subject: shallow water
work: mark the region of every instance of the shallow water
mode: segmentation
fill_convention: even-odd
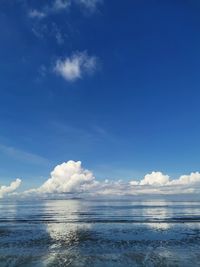
[[[100,266],[126,267],[131,266],[200,266],[200,202],[179,202],[151,201],[146,202],[120,201],[114,201],[58,200],[47,200],[43,201],[0,201],[0,267],[30,267],[34,266],[38,267],[81,266],[93,267]]]

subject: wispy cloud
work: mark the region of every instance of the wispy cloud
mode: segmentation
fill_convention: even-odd
[[[14,147],[8,146],[1,144],[0,145],[0,152],[1,152],[7,155],[12,158],[16,159],[17,160],[23,161],[27,163],[43,165],[44,164],[48,164],[48,160],[45,158],[41,156],[28,152],[18,149]]]
[[[88,10],[93,12],[94,11],[96,10],[99,5],[103,3],[103,0],[76,0],[77,3],[84,8],[88,9]]]
[[[60,137],[58,138],[64,142],[65,138],[69,138],[71,140],[76,140],[76,145],[80,140],[81,142],[80,143],[88,144],[90,143],[91,145],[102,140],[107,141],[114,143],[118,142],[118,140],[115,135],[114,135],[106,128],[102,125],[99,125],[91,123],[86,124],[82,125],[82,126],[71,123],[71,124],[65,122],[61,120],[51,120],[48,125],[50,131],[53,131]]]
[[[91,74],[95,71],[97,64],[97,58],[94,56],[90,56],[85,52],[77,52],[73,54],[71,54],[73,55],[62,60],[58,59],[55,64],[54,71],[56,73],[61,76],[66,80],[71,82],[81,78],[86,74]]]
[[[55,1],[48,5],[45,5],[41,10],[37,9],[32,9],[28,12],[28,16],[32,18],[39,19],[41,19],[46,17],[49,15],[63,11],[68,10],[73,4],[77,6],[85,12],[86,10],[90,12],[90,13],[95,11],[100,4],[104,1],[100,0],[55,0]]]
[[[54,22],[48,23],[44,22],[46,23],[37,23],[33,24],[32,28],[32,32],[36,37],[40,39],[44,39],[47,37],[53,40],[55,40],[58,45],[63,45],[68,37],[66,26],[65,28],[58,26],[58,24]]]
[[[46,17],[47,14],[44,12],[39,11],[35,9],[31,9],[33,10],[30,10],[28,14],[30,18],[36,18],[41,19],[45,17]]]
[[[71,1],[69,0],[55,0],[54,4],[53,2],[52,10],[57,11],[62,10],[67,8],[71,5]]]
[[[28,12],[28,16],[33,19],[42,19],[52,14],[60,12],[67,9],[71,4],[71,2],[69,1],[60,0],[56,0],[50,5],[45,5],[43,8],[39,9],[32,9],[29,11]]]

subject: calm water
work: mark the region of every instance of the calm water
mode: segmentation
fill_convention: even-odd
[[[118,201],[96,201],[74,200],[46,200],[48,201],[20,202],[0,202],[0,267],[8,267],[17,266],[21,267],[60,266],[104,266],[112,266],[116,267],[133,266],[200,266],[200,202],[166,202],[162,201],[146,202]]]

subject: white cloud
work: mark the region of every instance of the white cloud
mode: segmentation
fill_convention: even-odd
[[[197,183],[199,183],[200,185],[200,173],[198,172],[192,173],[188,175],[183,175],[178,178],[179,179],[174,179],[170,180],[170,177],[167,175],[165,175],[161,172],[153,172],[150,174],[146,174],[142,180],[140,181],[138,181],[134,180],[129,183],[132,185],[143,185],[158,186],[162,187],[163,186],[167,186],[167,187],[175,185],[193,185]]]
[[[34,18],[42,19],[43,18],[54,13],[56,13],[69,9],[72,4],[74,4],[80,7],[80,8],[84,8],[86,10],[92,11],[92,12],[96,10],[97,6],[103,2],[102,0],[56,0],[50,5],[45,5],[41,10],[33,9],[28,13],[29,17]]]
[[[81,5],[85,8],[91,11],[92,11],[96,10],[97,6],[103,2],[102,0],[76,0],[76,2],[80,5]]]
[[[30,11],[28,15],[30,16],[28,17],[41,19],[43,18],[47,15],[46,14],[45,12],[39,11],[35,9],[34,9]]]
[[[53,5],[46,5],[42,8],[40,10],[36,9],[32,9],[28,12],[28,16],[31,18],[38,19],[42,19],[48,16],[49,15],[60,12],[69,8],[71,4],[71,0],[56,0],[51,4]]]
[[[139,185],[166,185],[169,181],[169,177],[168,175],[164,175],[160,172],[153,172],[150,174],[145,175],[144,179],[140,181]]]
[[[94,178],[93,174],[89,171],[82,168],[81,166],[81,162],[79,161],[76,162],[72,161],[68,161],[68,162],[57,165],[51,173],[51,176],[38,190],[39,193],[65,193],[80,192],[84,189],[84,185],[90,184],[93,182]]]
[[[100,181],[96,180],[91,171],[85,170],[81,167],[81,162],[69,161],[60,165],[56,166],[52,173],[50,178],[36,191],[39,193],[84,193],[95,196],[108,196],[137,195],[159,195],[157,194],[166,195],[187,193],[200,193],[200,173],[196,172],[189,175],[180,176],[180,178],[176,179],[170,179],[170,177],[160,172],[153,172],[149,174],[145,175],[143,179],[139,180],[129,181],[131,182],[120,180],[116,181],[105,179],[107,180]]]
[[[21,182],[21,180],[19,179],[14,180],[16,181],[10,182],[12,183],[8,186],[0,186],[0,198],[2,198],[6,195],[13,192],[20,186]]]
[[[200,173],[198,172],[192,173],[188,175],[183,175],[181,176],[177,179],[170,179],[170,177],[160,172],[152,172],[151,174],[147,174],[142,180],[138,181],[134,180],[129,183],[132,187],[134,192],[138,194],[144,194],[148,193],[155,194],[175,194],[200,193]]]
[[[60,10],[68,8],[71,4],[71,1],[69,0],[55,0],[54,4],[53,5],[53,10],[59,11]]]
[[[192,184],[191,185],[197,184],[199,183],[200,185],[200,173],[198,172],[193,173],[193,172],[189,175],[183,175],[179,177],[181,178],[174,180],[170,181],[169,184],[172,185],[188,185]]]
[[[97,58],[93,56],[89,56],[86,52],[78,52],[73,54],[72,53],[72,57],[68,57],[63,60],[58,59],[55,64],[54,70],[58,75],[62,76],[65,80],[70,81],[74,81],[83,77],[84,74],[89,74],[93,73],[96,68],[97,62]]]
[[[76,162],[71,160],[58,165],[57,165],[51,173],[50,178],[38,188],[26,191],[20,195],[24,197],[29,196],[50,196],[63,197],[63,194],[72,194],[90,196],[98,196],[113,197],[126,196],[145,197],[162,195],[162,197],[174,195],[179,196],[184,194],[192,196],[198,196],[200,193],[200,173],[198,172],[192,173],[188,175],[183,175],[176,179],[170,179],[170,177],[160,172],[153,172],[144,176],[141,180],[125,181],[121,180],[115,181],[107,179],[105,180],[96,180],[92,172],[82,167],[80,161]],[[0,187],[0,197],[7,193],[11,192],[17,188],[21,181],[17,180],[8,187]]]

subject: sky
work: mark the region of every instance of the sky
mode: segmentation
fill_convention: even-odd
[[[109,179],[113,181],[142,181],[146,174],[159,173],[178,179],[182,175],[199,172],[200,125],[199,121],[200,115],[199,103],[200,93],[200,32],[200,3],[196,0],[170,0],[166,1],[146,0],[139,1],[131,0],[121,1],[107,0],[54,0],[48,1],[0,0],[0,23],[1,27],[0,42],[0,185],[7,185],[17,178],[22,180],[21,189],[38,188],[51,176],[50,172],[64,162],[82,162],[83,167],[90,170],[100,182]],[[19,179],[12,187],[20,185]],[[165,185],[170,182],[162,179]]]

